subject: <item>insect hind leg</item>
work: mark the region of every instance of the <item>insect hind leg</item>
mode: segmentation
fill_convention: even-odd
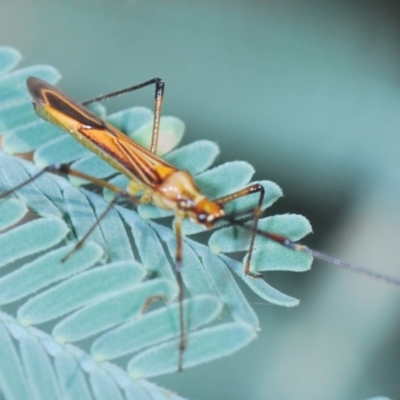
[[[94,102],[102,101],[107,99],[137,90],[155,84],[154,105],[154,114],[152,136],[150,149],[151,153],[155,154],[157,149],[158,140],[162,107],[164,95],[165,86],[165,82],[160,78],[154,78],[139,84],[120,90],[107,94],[99,96],[93,99],[83,102],[82,105],[86,106]]]

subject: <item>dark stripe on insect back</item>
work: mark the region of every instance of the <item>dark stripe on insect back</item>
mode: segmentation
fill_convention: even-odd
[[[125,146],[122,141],[116,141],[116,145],[119,147],[120,151],[124,153],[127,159],[129,159],[129,165],[124,166],[138,179],[149,187],[153,187],[157,186],[162,183],[162,180],[155,170],[155,164],[153,160],[146,156],[146,154],[138,151],[132,151],[132,148]]]
[[[85,108],[78,103],[74,101],[67,101],[57,93],[47,90],[43,93],[47,101],[47,102],[51,107],[64,114],[72,119],[77,121],[86,127],[89,127],[97,129],[104,129],[105,127],[104,122],[95,114],[89,110]]]
[[[80,133],[97,148],[102,151],[98,155],[103,158],[102,153],[109,156],[124,169],[119,171],[128,176],[131,176],[140,181],[147,186],[153,188],[157,186],[160,182],[160,178],[156,173],[152,164],[149,165],[153,171],[153,174],[145,174],[143,169],[140,163],[138,165],[138,159],[140,156],[139,148],[135,153],[135,147],[133,147],[133,151],[130,151],[129,146],[121,146],[121,142],[128,139],[124,134],[120,133],[116,130],[112,129],[106,123],[103,129],[101,129],[99,133],[103,132],[108,138],[104,141],[99,138],[99,135],[92,134],[90,129],[79,129]],[[140,148],[136,143],[132,142],[132,144]],[[110,140],[113,144],[109,143]]]
[[[45,90],[51,88],[48,84],[43,81],[42,81],[37,78],[32,76],[27,78],[27,86],[30,93],[32,97],[35,102],[41,102],[39,103],[44,104],[46,103],[44,95]]]

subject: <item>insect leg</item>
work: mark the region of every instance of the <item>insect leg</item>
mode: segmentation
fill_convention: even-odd
[[[176,244],[176,255],[175,259],[176,265],[176,271],[177,279],[179,290],[179,317],[180,331],[179,354],[179,359],[178,370],[182,372],[183,366],[183,355],[186,348],[185,328],[184,321],[184,310],[183,306],[184,294],[184,288],[181,270],[182,268],[182,240],[181,219],[178,215],[175,222]]]
[[[123,94],[140,89],[147,86],[155,84],[154,105],[154,114],[153,125],[152,138],[151,142],[150,151],[155,154],[157,147],[159,132],[161,113],[163,101],[165,84],[161,78],[154,78],[147,81],[137,85],[114,92],[104,95],[99,96],[91,100],[86,101],[81,104],[85,105],[85,106],[94,102],[101,101]]]
[[[120,192],[113,198],[99,217],[98,217],[96,221],[84,235],[75,245],[71,251],[64,256],[60,261],[64,262],[70,257],[78,250],[80,249],[86,240],[94,230],[100,223],[117,202],[119,198],[123,196],[123,192]]]
[[[74,247],[61,261],[64,262],[76,251],[80,249],[85,241],[108,213],[120,198],[126,197],[133,201],[134,203],[139,204],[139,200],[129,194],[123,189],[111,184],[104,180],[99,179],[76,170],[72,169],[66,164],[61,164],[57,166],[53,166],[58,172],[66,175],[70,175],[81,178],[96,185],[100,187],[109,189],[117,194],[108,205],[101,215],[99,216],[97,220],[90,228],[82,238],[76,243]]]
[[[128,198],[136,204],[139,204],[139,200],[128,193],[124,190],[106,181],[96,178],[92,176],[70,168],[68,164],[57,164],[48,166],[43,169],[33,176],[12,189],[0,194],[0,199],[9,195],[24,186],[34,181],[46,172],[57,173],[63,175],[70,175],[78,177],[103,188],[107,188],[117,194],[117,195],[108,205],[104,212],[99,217],[96,222],[90,228],[86,234],[78,241],[74,247],[62,260],[62,262],[66,261],[70,256],[82,246],[84,242],[107,214],[118,200],[119,198],[124,197]]]
[[[36,174],[31,177],[20,184],[11,189],[0,194],[0,199],[4,198],[8,196],[16,191],[21,188],[30,183],[34,181],[46,172],[50,172],[50,168],[48,167],[47,167],[43,169]]]
[[[215,202],[222,204],[228,203],[236,199],[256,193],[259,193],[259,197],[257,206],[254,210],[254,218],[251,231],[250,244],[248,255],[245,267],[243,272],[256,278],[260,278],[263,276],[257,273],[250,270],[250,265],[253,252],[255,238],[257,233],[258,222],[262,212],[262,205],[265,193],[264,187],[260,184],[257,183],[252,185],[233,193],[223,197],[216,199]]]
[[[300,243],[295,242],[288,238],[279,234],[267,231],[264,231],[254,227],[254,225],[249,225],[244,221],[242,221],[233,216],[227,215],[222,218],[235,225],[240,226],[255,235],[259,235],[277,243],[284,247],[294,251],[309,254],[314,258],[327,263],[333,265],[361,274],[368,276],[375,279],[384,281],[384,282],[395,286],[400,287],[400,279],[387,275],[353,263],[337,258],[313,249]]]

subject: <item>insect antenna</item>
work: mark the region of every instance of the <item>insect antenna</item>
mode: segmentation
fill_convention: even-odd
[[[221,219],[227,220],[233,225],[239,226],[249,231],[257,234],[294,251],[310,254],[314,258],[335,266],[379,280],[397,287],[400,287],[400,280],[390,276],[350,262],[334,257],[309,247],[300,243],[295,242],[285,236],[256,228],[245,221],[239,220],[240,215],[249,214],[249,210],[243,212],[224,216]],[[258,212],[253,209],[252,212]]]

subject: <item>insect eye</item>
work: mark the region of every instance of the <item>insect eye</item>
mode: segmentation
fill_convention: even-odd
[[[203,212],[204,213],[199,213],[197,216],[197,218],[198,222],[203,223],[207,222],[208,214]]]

